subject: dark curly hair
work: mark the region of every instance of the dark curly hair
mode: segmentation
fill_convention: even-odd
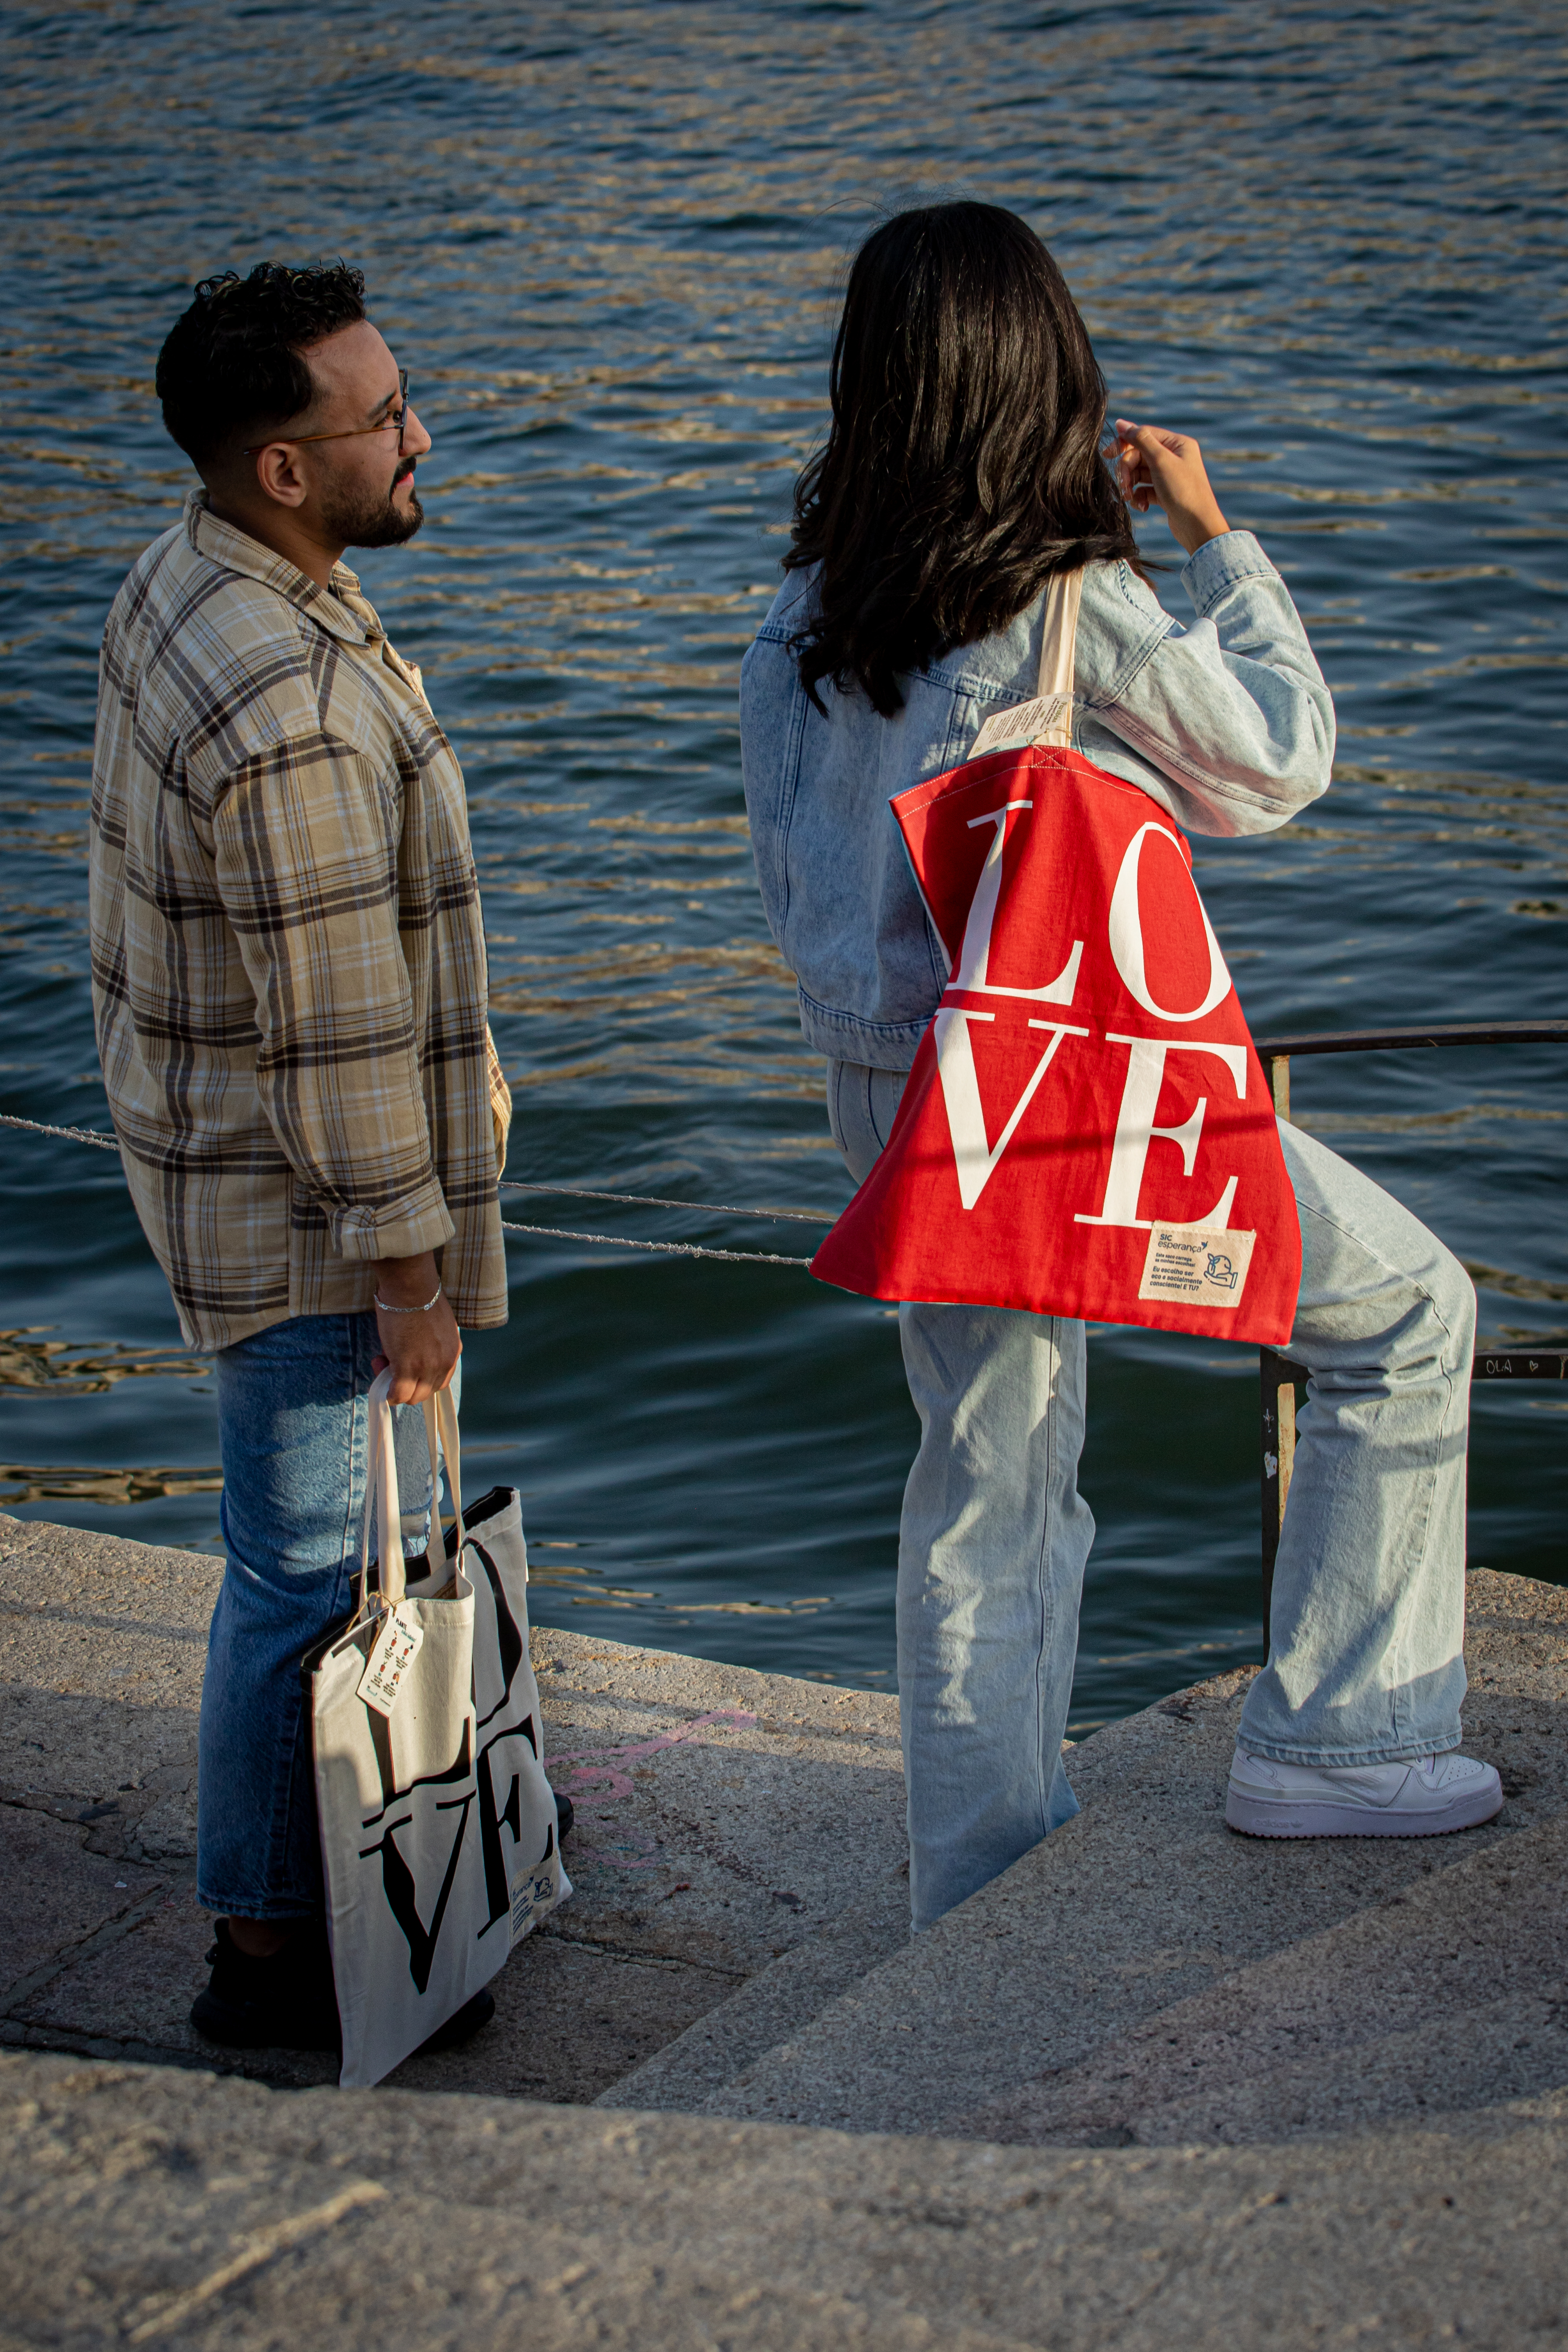
[[[852,267],[830,369],[831,428],[826,445],[798,478],[787,570],[820,565],[809,621],[792,645],[805,686],[820,709],[819,681],[861,689],[884,717],[901,707],[898,676],[1007,625],[1054,575],[1110,557],[1139,562],[1128,508],[1099,450],[1107,392],[1086,330],[1056,262],[1033,231],[1013,213],[986,204],[956,202],[900,213],[868,237]]]
[[[170,331],[159,355],[155,381],[167,432],[198,467],[220,457],[248,431],[272,429],[300,415],[310,405],[314,388],[302,352],[334,331],[365,318],[363,276],[341,262],[297,268],[265,261],[242,278],[233,270],[205,278],[195,288],[195,299]]]

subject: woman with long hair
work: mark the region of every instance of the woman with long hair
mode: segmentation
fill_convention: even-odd
[[[804,1034],[826,1058],[832,1134],[858,1183],[886,1144],[910,1063],[949,980],[947,956],[916,887],[888,802],[965,761],[984,722],[1035,696],[1051,582],[1079,574],[1070,749],[1146,794],[1188,832],[1235,836],[1275,829],[1328,788],[1333,744],[1332,704],[1286,586],[1253,535],[1228,528],[1192,438],[1121,421],[1107,453],[1104,380],[1060,269],[1024,221],[994,206],[959,202],[904,212],[874,231],[854,262],[830,367],[830,435],[798,482],[785,581],[742,667],[744,782],[762,893],[774,938],[797,980]],[[1345,1162],[1282,1121],[1279,1139],[1300,1222],[1304,1268],[1290,1351],[1313,1375],[1275,1574],[1270,1659],[1246,1700],[1226,1801],[1230,1825],[1260,1835],[1429,1834],[1490,1819],[1503,1801],[1497,1772],[1461,1755],[1464,1475],[1475,1296],[1461,1266],[1414,1217]],[[897,1595],[899,1680],[917,1931],[984,1884],[1078,1810],[1060,1759],[1092,1518],[1076,1484],[1084,1425],[1085,1328],[1067,1318],[984,1306],[903,1304],[900,1337],[921,1436],[902,1506]],[[1179,628],[1149,588],[1128,504],[1161,507],[1183,551],[1194,625]]]

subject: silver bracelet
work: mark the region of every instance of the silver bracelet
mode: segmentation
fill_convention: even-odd
[[[378,1293],[374,1295],[374,1303],[376,1310],[395,1314],[419,1314],[430,1311],[438,1302],[443,1295],[442,1286],[439,1282],[437,1290],[430,1300],[418,1307],[396,1307],[382,1300]]]

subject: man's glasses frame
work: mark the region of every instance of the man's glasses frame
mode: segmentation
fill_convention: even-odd
[[[240,455],[252,455],[277,442],[286,442],[291,446],[336,438],[352,437],[395,429],[397,433],[397,454],[403,454],[405,429],[409,410],[407,369],[400,368],[398,372],[398,408],[376,425],[304,436],[291,435],[275,435],[264,443],[241,450]]]

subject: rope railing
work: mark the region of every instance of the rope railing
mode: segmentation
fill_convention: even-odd
[[[89,1145],[99,1149],[118,1151],[120,1148],[118,1140],[112,1134],[77,1127],[58,1126],[32,1120],[15,1115],[0,1114],[0,1124],[13,1128],[49,1136],[58,1137]]]
[[[642,1240],[503,1221],[502,1233],[539,1236],[647,1254],[672,1255],[734,1263],[809,1267],[809,1258],[756,1251],[728,1251],[691,1244]],[[596,1200],[619,1204],[683,1210],[708,1215],[737,1216],[771,1222],[790,1221],[826,1226],[835,1222],[830,1214],[745,1207],[632,1194],[580,1187],[502,1180],[500,1190]],[[55,1125],[0,1113],[0,1125],[119,1152],[119,1143],[114,1135],[80,1127]]]
[[[622,1203],[700,1211],[706,1213],[732,1215],[766,1221],[792,1221],[828,1226],[836,1221],[832,1214],[706,1203],[653,1196],[640,1195],[502,1179],[499,1189],[599,1200]]]
[[[501,1221],[502,1233],[525,1234],[639,1252],[675,1255],[739,1263],[809,1267],[811,1259],[754,1251],[723,1251],[694,1244],[640,1240]],[[680,1203],[683,1207],[700,1204]]]

